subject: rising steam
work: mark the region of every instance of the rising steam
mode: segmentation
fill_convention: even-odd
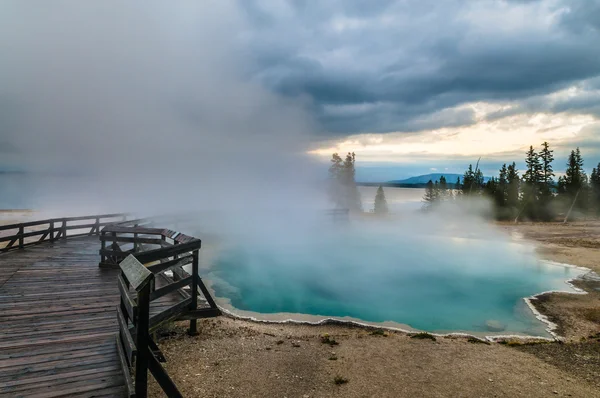
[[[240,44],[245,22],[233,1],[184,2],[134,1],[83,2],[73,1],[34,2],[8,1],[0,5],[0,45],[4,64],[0,72],[0,103],[3,109],[0,142],[5,149],[2,160],[27,170],[64,175],[69,173],[70,178],[44,177],[44,188],[36,192],[36,207],[62,212],[135,211],[151,214],[202,209],[243,210],[279,206],[283,203],[304,203],[313,193],[307,189],[315,181],[314,164],[305,154],[314,125],[300,103],[274,95],[247,78],[245,50]]]

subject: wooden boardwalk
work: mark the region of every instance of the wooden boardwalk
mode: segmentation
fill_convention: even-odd
[[[86,397],[116,397],[125,395],[125,386],[117,352],[115,336],[118,329],[115,309],[119,301],[119,291],[116,281],[118,270],[99,269],[99,242],[97,236],[44,243],[21,250],[0,254],[0,396],[49,397],[69,396]]]

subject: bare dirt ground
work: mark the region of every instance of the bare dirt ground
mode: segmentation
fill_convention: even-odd
[[[224,317],[200,321],[200,336],[194,337],[185,336],[185,323],[177,324],[170,335],[162,340],[160,345],[167,358],[166,369],[186,397],[473,397],[600,397],[600,351],[599,282],[592,279],[580,282],[578,286],[591,293],[586,295],[546,294],[536,303],[537,307],[559,325],[559,331],[568,338],[566,343],[523,344],[512,340],[505,344],[486,344],[464,337],[439,337],[435,340],[414,338],[402,333],[379,333],[347,326],[324,325],[320,326],[264,324],[231,319]],[[549,260],[583,266],[600,271],[600,222],[568,224],[500,224],[501,228],[520,234],[538,243],[539,256]],[[322,341],[325,334],[339,344],[331,345]],[[162,395],[154,383],[150,395],[157,397]]]

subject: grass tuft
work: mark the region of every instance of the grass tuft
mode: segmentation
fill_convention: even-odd
[[[349,380],[343,377],[338,375],[339,376],[335,376],[334,381],[335,384],[337,385],[341,385],[345,384],[349,382]]]
[[[377,330],[373,330],[370,334],[376,336],[383,336],[387,337],[388,335],[388,333],[382,329],[375,329]]]
[[[433,341],[436,341],[436,337],[429,333],[425,332],[421,332],[410,336],[411,338],[416,339],[429,339]]]
[[[470,337],[466,340],[470,343],[477,344],[484,344],[489,345],[492,343],[488,342],[488,341],[473,337]]]
[[[330,345],[331,346],[339,345],[339,343],[333,338],[328,335],[329,334],[325,334],[321,336],[321,343]]]

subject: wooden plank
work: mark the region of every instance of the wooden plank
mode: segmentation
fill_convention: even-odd
[[[190,297],[172,306],[156,315],[152,316],[149,323],[151,331],[157,327],[161,324],[170,320],[176,319],[177,317],[181,315],[181,312],[187,310],[192,301],[191,297]]]
[[[118,275],[118,286],[121,296],[121,303],[125,308],[128,314],[129,318],[134,321],[136,320],[137,312],[137,306],[134,300],[130,297],[128,288],[127,288],[126,284],[121,275]]]
[[[99,255],[110,256],[126,258],[129,254],[133,254],[134,253],[133,249],[124,251],[120,250],[108,249],[101,250],[98,251]]]
[[[159,238],[135,237],[127,237],[119,236],[113,237],[115,236],[104,235],[106,236],[100,236],[101,241],[115,242],[126,243],[144,243],[149,244],[162,245],[164,242]]]
[[[128,363],[123,350],[123,347],[121,343],[121,340],[118,336],[116,339],[116,344],[120,363],[124,378],[127,391],[129,397],[135,397],[135,392],[134,385],[131,374],[131,370]]]
[[[183,254],[195,250],[199,249],[201,245],[201,241],[198,239],[196,240],[164,248],[152,250],[136,254],[136,258],[140,263],[145,264],[156,261],[176,255]]]
[[[44,382],[51,381],[57,377],[54,375],[43,376],[30,378],[27,379],[15,380],[4,382],[0,382],[0,388],[13,387],[20,386],[28,384],[40,383]],[[109,366],[98,368],[84,370],[80,371],[76,371],[68,372],[61,374],[62,378],[90,375],[97,373],[101,373],[107,371],[118,370],[118,365],[114,364]]]
[[[177,290],[183,287],[191,284],[193,279],[191,275],[189,277],[182,279],[178,281],[156,290],[150,294],[150,300],[152,301]]]
[[[152,265],[147,266],[148,270],[155,274],[163,273],[172,269],[180,267],[191,263],[193,259],[193,254],[187,254],[175,259],[166,261],[158,264]]]
[[[67,396],[72,397],[76,396],[97,397],[100,391],[112,391],[116,393],[123,390],[121,381],[116,378],[105,378],[99,380],[70,383],[66,384],[60,391],[50,391],[46,388],[27,391],[28,397],[31,398],[48,398],[63,397]],[[121,396],[119,395],[111,395],[114,396]]]
[[[205,308],[201,309],[191,310],[181,315],[176,319],[180,320],[185,320],[200,319],[221,316],[221,311],[217,308]]]
[[[102,229],[103,232],[120,233],[135,233],[153,235],[161,235],[163,230],[159,228],[137,227],[129,227],[112,224]]]
[[[120,340],[127,354],[127,361],[130,366],[134,363],[134,360],[137,353],[137,349],[132,337],[130,331],[128,324],[124,317],[120,307],[117,307],[117,318],[119,325]]]
[[[102,226],[106,226],[114,224],[111,222],[102,222],[100,223],[96,223],[73,225],[68,225],[66,226],[66,230],[87,229]]]

